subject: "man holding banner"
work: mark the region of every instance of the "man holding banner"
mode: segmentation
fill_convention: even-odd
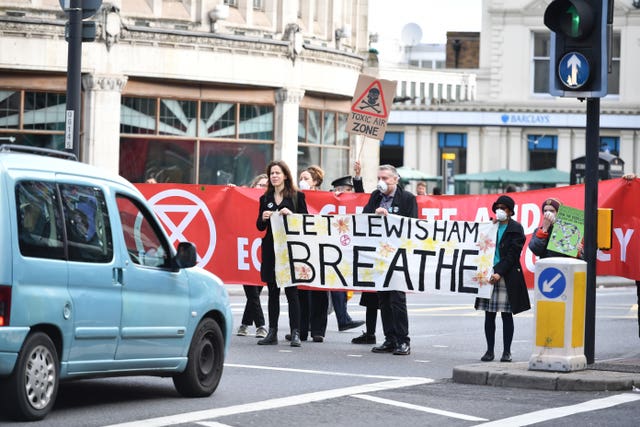
[[[396,355],[410,355],[410,341],[408,327],[408,317],[405,292],[394,290],[378,291],[378,299],[381,315],[385,340],[381,345],[371,349],[375,353],[392,353]],[[411,193],[402,189],[398,184],[400,177],[395,167],[390,165],[381,165],[378,169],[378,179],[377,188],[371,195],[367,204],[363,210],[363,213],[375,214],[385,216],[390,214],[414,218],[418,217],[416,197]]]

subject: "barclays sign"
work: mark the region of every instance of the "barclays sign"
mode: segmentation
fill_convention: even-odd
[[[505,114],[507,113],[501,115],[501,120],[503,124],[518,125],[548,125],[551,123],[551,119],[550,115],[546,114]]]

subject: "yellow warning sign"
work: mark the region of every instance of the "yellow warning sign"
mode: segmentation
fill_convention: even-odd
[[[386,131],[388,117],[390,112],[397,83],[394,81],[384,80],[361,74],[359,77],[347,124],[347,131],[351,133],[364,135],[371,138],[382,140]]]

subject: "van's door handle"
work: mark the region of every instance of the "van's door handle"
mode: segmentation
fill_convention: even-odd
[[[113,284],[116,285],[123,285],[123,269],[121,268],[116,267],[114,268],[113,269]]]

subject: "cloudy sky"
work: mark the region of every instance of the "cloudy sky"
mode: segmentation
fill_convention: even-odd
[[[400,40],[403,27],[409,23],[415,23],[421,28],[423,36],[421,43],[445,43],[447,31],[480,31],[481,21],[482,0],[369,0],[370,10],[369,19],[370,33],[378,33],[381,37]]]

